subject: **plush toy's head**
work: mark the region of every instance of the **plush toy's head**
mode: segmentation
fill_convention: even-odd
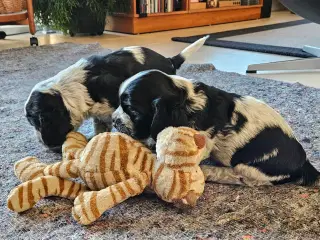
[[[157,159],[154,170],[153,179],[153,187],[155,191],[163,200],[189,206],[194,206],[204,189],[204,176],[198,164],[203,160],[206,155],[206,137],[193,129],[185,127],[168,127],[158,134],[156,147]]]

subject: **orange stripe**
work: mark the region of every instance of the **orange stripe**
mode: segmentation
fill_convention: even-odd
[[[105,173],[101,173],[101,177],[104,187],[107,187],[108,185],[107,181],[106,180]]]
[[[114,205],[118,202],[116,202],[116,198],[114,193],[112,189],[112,186],[109,187],[113,202],[113,206]],[[113,184],[113,186],[114,186],[114,185]]]
[[[49,175],[51,175],[52,177],[53,173],[53,166],[49,166]]]
[[[87,164],[91,158],[93,154],[93,152],[94,152],[97,145],[98,139],[99,141],[99,137],[97,135],[94,139],[94,141],[91,145],[91,148],[84,161],[84,164]]]
[[[55,176],[59,176],[58,177],[60,176],[59,172],[60,174],[60,167],[62,163],[63,162],[58,162],[60,163],[55,164]]]
[[[99,187],[97,185],[95,178],[95,174],[96,173],[92,172],[90,174],[90,179],[94,189],[95,190],[99,189]]]
[[[90,221],[90,220],[86,211],[86,208],[84,206],[84,196],[85,195],[81,194],[79,199],[82,212],[88,221]]]
[[[106,135],[105,140],[105,141],[100,157],[100,173],[104,173],[106,168],[106,159],[105,159],[108,146],[109,146],[110,139],[110,135]]]
[[[101,216],[99,215],[101,215],[97,207],[97,196],[98,192],[94,191],[96,192],[93,192],[90,200],[90,207],[93,214],[96,220],[97,219]]]
[[[119,171],[114,171],[113,174],[114,177],[116,182],[118,183],[123,181],[122,180],[122,179]]]
[[[121,169],[125,169],[127,168],[128,160],[128,152],[129,154],[126,141],[122,136],[119,136],[119,143],[120,159],[120,169],[123,170]]]
[[[172,199],[173,194],[175,190],[176,186],[177,178],[176,180],[177,176],[177,172],[175,171],[173,171],[174,175],[173,178],[173,182],[172,182],[170,190],[168,194],[167,199]]]
[[[149,155],[150,164],[149,171],[150,173],[153,169],[154,161],[155,160],[153,156],[151,155]]]
[[[110,171],[114,171],[115,167],[115,152],[114,150],[111,158],[110,169]]]
[[[64,179],[59,178],[59,187],[60,193],[61,195],[64,189]]]
[[[72,182],[71,186],[70,186],[68,191],[66,195],[68,197],[70,197],[74,189],[75,184],[76,183],[72,181]]]
[[[156,183],[158,179],[158,178],[162,171],[164,167],[164,164],[162,163],[157,170],[155,174],[155,176],[153,182],[153,188],[156,192],[155,185],[156,187]]]
[[[136,164],[139,159],[141,151],[142,151],[142,147],[140,146],[137,151],[135,157],[132,159],[134,159],[134,163],[132,164]]]
[[[34,197],[32,191],[32,181],[29,181],[27,185],[28,201],[28,203],[32,206],[35,204],[34,199]]]
[[[199,133],[198,132],[198,131],[194,129],[186,127],[179,127],[178,132],[180,133],[184,133],[184,131],[187,132],[195,134]]]
[[[176,156],[185,157],[189,157],[197,155],[199,150],[198,149],[195,151],[166,151],[165,154],[167,155]]]
[[[141,168],[140,168],[143,172],[145,170],[147,161],[147,154],[144,152],[143,160],[142,161]]]
[[[41,173],[43,173],[43,169],[39,170],[38,170],[31,175],[29,179],[30,180],[34,179],[35,177]]]
[[[71,178],[75,178],[78,177],[77,174],[73,173],[71,170],[71,166],[73,163],[73,161],[69,161],[71,162],[68,162],[66,166],[66,170],[68,174]]]
[[[119,184],[115,184],[117,185],[114,185],[119,193],[120,193],[121,197],[122,200],[126,198],[126,194],[122,188]]]
[[[193,167],[197,164],[195,163],[183,163],[181,164],[166,164],[166,166],[172,169],[179,169],[183,167]]]
[[[10,198],[7,203],[8,208],[13,211],[14,211],[14,209]]]
[[[140,191],[144,189],[143,182],[142,184],[142,179],[139,177],[136,179],[140,189],[139,188]]]
[[[18,191],[19,205],[21,209],[23,205],[22,206],[23,202],[23,185],[20,185],[18,188]]]
[[[83,146],[78,143],[73,144],[67,145],[66,145],[63,150],[65,152],[66,152],[72,149],[76,149],[83,148]]]
[[[129,182],[126,180],[125,182],[124,180],[124,185],[125,185],[127,189],[130,194],[130,195],[134,195],[135,192],[134,191],[131,187]]]
[[[175,141],[187,146],[193,146],[189,143],[191,142],[186,141],[186,140],[181,138],[177,138]]]
[[[83,139],[79,139],[75,137],[71,136],[67,136],[67,140],[72,139],[73,139],[77,142],[79,142],[83,144],[84,145],[88,144],[87,143],[87,140]]]
[[[45,177],[43,177],[42,179],[41,177],[42,184],[44,188],[45,192],[45,196],[48,196],[48,190],[47,181]]]
[[[78,196],[82,189],[82,185],[80,184],[78,184],[79,187],[76,193],[75,194],[76,198]]]
[[[187,182],[186,177],[183,171],[181,170],[179,171],[180,187],[180,191],[178,196],[181,197],[181,195],[185,193],[187,190],[187,185],[186,187]]]

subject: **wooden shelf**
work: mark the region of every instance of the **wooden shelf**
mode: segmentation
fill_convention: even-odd
[[[154,13],[148,14],[144,17],[140,17],[140,15],[136,13],[136,0],[131,0],[132,12],[128,14],[115,14],[107,18],[106,30],[111,31],[126,33],[136,34],[153,32],[186,28],[234,22],[259,19],[261,16],[261,9],[263,5],[263,0],[260,0],[260,5],[244,6],[236,6],[217,8],[198,9],[194,10],[189,9],[190,5],[189,0],[184,0],[182,5],[184,10],[180,11]]]
[[[153,13],[146,15],[149,17],[164,16],[174,15],[181,14],[186,14],[189,12],[187,11],[174,11],[172,12],[167,12]]]

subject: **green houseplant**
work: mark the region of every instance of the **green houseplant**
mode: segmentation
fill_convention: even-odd
[[[131,6],[129,0],[34,0],[34,6],[35,16],[39,24],[64,32],[65,34],[68,33],[72,36],[77,33],[85,33],[93,35],[100,35],[103,33],[106,21],[106,16],[115,12],[128,12]]]

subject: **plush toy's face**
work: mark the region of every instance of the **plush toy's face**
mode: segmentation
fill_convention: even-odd
[[[181,205],[185,205],[194,206],[204,189],[204,176],[199,166],[199,164],[205,155],[206,147],[206,138],[198,132],[190,128],[182,127],[177,128],[169,127],[164,130],[158,135],[156,148],[157,154],[157,159],[154,176],[154,188],[157,194],[165,201],[177,203]]]

